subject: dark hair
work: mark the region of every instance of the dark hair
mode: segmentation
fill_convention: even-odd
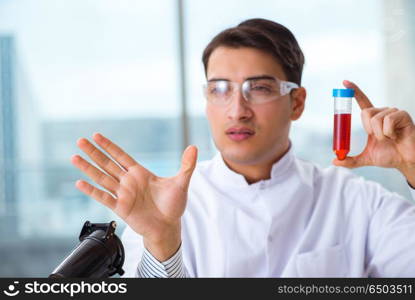
[[[233,48],[246,47],[255,48],[266,52],[274,56],[282,67],[285,74],[288,80],[301,85],[301,80],[304,61],[304,56],[293,34],[284,26],[275,22],[264,19],[256,18],[247,20],[234,27],[224,30],[214,37],[204,50],[202,58],[205,72],[206,75],[210,56],[215,49],[220,46],[224,46]]]

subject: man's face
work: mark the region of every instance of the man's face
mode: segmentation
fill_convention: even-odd
[[[215,144],[225,160],[236,164],[250,165],[270,162],[275,159],[287,149],[290,125],[293,113],[293,106],[289,95],[283,96],[274,101],[258,104],[247,103],[240,90],[234,94],[226,106],[220,106],[207,102],[206,111]],[[207,72],[207,80],[218,79],[224,79],[241,84],[248,78],[262,76],[276,77],[282,80],[286,80],[286,76],[276,59],[268,53],[252,48],[240,48],[218,47],[212,53],[209,60]],[[231,128],[237,129],[246,128],[254,133],[247,136],[233,134]]]

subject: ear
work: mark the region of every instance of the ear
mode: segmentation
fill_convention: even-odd
[[[306,90],[303,86],[292,91],[291,96],[291,114],[290,118],[293,122],[294,121],[300,118],[304,110],[305,106],[306,94]]]

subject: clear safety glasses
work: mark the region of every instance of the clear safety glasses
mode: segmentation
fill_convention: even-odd
[[[296,83],[280,80],[281,79],[265,76],[267,77],[254,78],[245,80],[242,84],[221,79],[208,81],[204,86],[204,93],[208,102],[217,105],[226,105],[229,103],[236,91],[240,91],[246,101],[253,104],[259,104],[274,101],[285,95],[289,94],[291,90],[299,87]]]

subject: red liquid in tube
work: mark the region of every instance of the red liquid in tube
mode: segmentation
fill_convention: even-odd
[[[333,150],[339,160],[344,160],[349,152],[350,150],[351,123],[351,114],[334,114],[334,127],[333,146]]]

